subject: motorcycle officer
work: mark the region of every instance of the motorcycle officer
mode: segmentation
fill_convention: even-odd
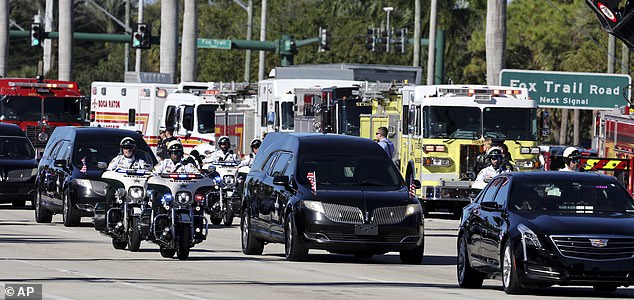
[[[501,168],[506,164],[503,162],[504,154],[502,148],[497,146],[493,146],[488,150],[487,156],[491,164],[487,167],[481,170],[480,171],[477,176],[474,185],[476,185],[476,183],[481,184],[488,183],[492,178],[501,173],[512,171],[506,168]]]
[[[579,171],[580,160],[581,156],[579,151],[578,151],[576,147],[569,147],[564,150],[563,154],[563,158],[565,166],[564,168],[559,169],[559,171],[563,171],[574,172]]]
[[[115,170],[119,168],[128,169],[150,169],[151,165],[146,162],[141,158],[135,155],[135,151],[137,146],[135,140],[131,137],[124,137],[120,143],[121,153],[112,159],[108,166],[107,170]]]
[[[208,157],[203,160],[204,163],[225,162],[239,162],[238,156],[231,150],[229,150],[230,146],[231,146],[229,137],[223,136],[218,139],[218,145],[219,149],[215,151]]]
[[[165,159],[163,160],[155,166],[152,172],[155,175],[166,173],[200,173],[199,169],[192,163],[183,159],[184,153],[183,146],[179,140],[173,140],[167,144],[167,150],[169,154],[169,159]]]
[[[241,167],[246,166],[251,167],[257,153],[262,142],[258,139],[254,139],[251,143],[250,145],[252,152],[252,153],[247,156],[243,159],[239,165],[239,167]]]

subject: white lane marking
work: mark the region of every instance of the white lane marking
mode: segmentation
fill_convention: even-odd
[[[114,279],[105,279],[101,277],[94,275],[66,269],[46,266],[41,264],[36,263],[27,261],[12,259],[4,259],[2,260],[17,262],[46,269],[51,271],[55,271],[63,273],[87,278],[96,279],[101,279],[105,282],[110,282],[121,285],[131,286],[141,290],[143,290],[164,293],[172,295],[178,297],[186,299],[198,300],[202,300],[207,299],[194,296],[176,292],[168,289],[164,289],[154,286],[146,286],[123,281]]]

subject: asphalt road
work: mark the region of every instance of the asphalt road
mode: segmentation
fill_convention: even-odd
[[[426,220],[426,240],[425,257],[422,265],[401,265],[397,252],[366,259],[356,259],[351,256],[330,254],[324,251],[311,250],[308,262],[288,262],[284,258],[281,244],[266,245],[263,256],[245,256],[240,252],[240,226],[210,228],[208,240],[194,247],[188,261],[161,258],[156,244],[142,242],[140,252],[136,253],[113,249],[110,239],[94,230],[88,218],[84,218],[81,228],[66,228],[61,223],[61,215],[54,216],[52,224],[36,224],[32,210],[14,209],[9,205],[0,205],[0,285],[20,283],[42,284],[43,299],[407,299],[496,299],[510,297],[503,292],[499,280],[486,280],[482,289],[462,289],[457,286],[455,266],[457,221],[434,215]],[[513,296],[512,299],[561,298],[587,299],[611,297],[633,298],[634,288],[619,288],[614,294],[597,294],[589,287],[555,287],[532,291],[530,295]]]

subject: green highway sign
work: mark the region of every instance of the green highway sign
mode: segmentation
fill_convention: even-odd
[[[197,48],[224,49],[231,49],[231,40],[215,39],[206,39],[198,38],[197,41]]]
[[[624,74],[589,73],[545,71],[519,70],[505,69],[500,72],[500,85],[507,86],[527,88],[530,96],[536,103],[538,107],[546,107],[580,109],[610,109],[627,105],[630,95],[631,76]]]

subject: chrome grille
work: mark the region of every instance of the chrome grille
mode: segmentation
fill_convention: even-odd
[[[575,258],[589,260],[614,260],[625,259],[634,257],[634,237],[612,236],[576,236],[549,236],[560,253],[564,256],[570,258]],[[602,247],[593,246],[591,240],[607,240],[606,245]]]
[[[363,216],[361,211],[358,207],[341,205],[329,203],[323,203],[323,207],[325,212],[326,217],[330,220],[334,222],[344,223],[351,224],[363,224]]]
[[[405,213],[408,206],[393,206],[391,207],[382,207],[376,208],[373,212],[372,217],[370,223],[373,224],[381,225],[394,224],[402,222],[405,218]]]

